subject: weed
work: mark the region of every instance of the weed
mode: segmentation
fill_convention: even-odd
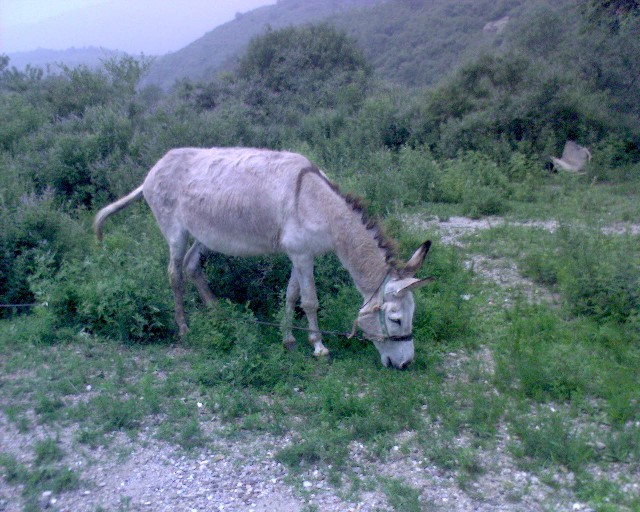
[[[103,445],[107,445],[108,443],[103,430],[99,429],[83,427],[78,430],[75,435],[75,440],[79,443],[88,445],[93,448]]]
[[[203,433],[197,418],[192,418],[180,426],[177,438],[178,443],[183,449],[190,450],[204,446],[206,443],[206,439]]]
[[[48,490],[58,494],[62,492],[73,490],[78,488],[80,484],[79,476],[72,470],[68,468],[51,465],[52,462],[58,462],[60,454],[56,453],[53,457],[55,460],[43,460],[43,448],[36,452],[36,460],[43,464],[31,469],[19,463],[11,454],[0,454],[0,466],[4,471],[4,477],[8,483],[22,485],[22,494],[25,499],[25,510],[37,510],[37,500],[43,491]],[[46,453],[45,459],[50,458],[51,447],[44,449]]]
[[[304,437],[291,445],[282,449],[277,453],[275,459],[293,469],[296,469],[305,464],[311,464],[321,462],[332,465],[335,467],[343,467],[346,461],[348,454],[348,444],[350,437],[348,433],[343,430],[329,430],[326,425],[324,428],[319,428],[304,432]]]
[[[511,429],[520,441],[512,446],[512,451],[518,457],[525,457],[536,466],[547,467],[552,464],[560,464],[574,472],[580,472],[587,463],[596,460],[596,455],[593,449],[588,436],[580,431],[561,413],[538,408],[536,412],[534,421],[529,417],[521,416],[514,419],[511,423]]]
[[[63,458],[64,454],[63,450],[60,448],[58,440],[49,438],[43,440],[37,441],[34,448],[35,454],[35,463],[39,465],[44,464],[58,462]]]
[[[3,468],[5,480],[10,483],[22,482],[26,480],[28,472],[27,468],[24,465],[20,464],[14,456],[7,453],[0,453],[0,466]]]
[[[640,426],[636,424],[630,424],[619,428],[607,431],[602,438],[602,442],[605,447],[602,457],[606,460],[613,462],[621,462],[626,463],[640,460]]]
[[[574,487],[578,499],[587,502],[598,511],[612,512],[618,510],[637,510],[640,500],[637,496],[630,496],[621,489],[621,482],[615,482],[603,478],[599,479],[595,477],[587,472],[583,472],[577,475]]]
[[[561,249],[562,266],[560,272],[560,286],[570,309],[573,314],[590,316],[599,321],[611,321],[622,323],[632,320],[640,315],[640,270],[638,266],[638,257],[637,240],[631,237],[608,237],[592,232],[565,228],[558,231],[558,235]]]
[[[60,399],[56,397],[50,397],[41,393],[36,400],[36,404],[34,410],[36,414],[38,414],[41,422],[52,422],[58,420],[62,414],[65,406],[64,402]]]
[[[127,398],[119,398],[105,394],[100,394],[90,400],[88,405],[94,420],[101,427],[104,432],[134,430],[138,428],[145,412],[143,408],[144,407],[139,398],[135,397]]]
[[[387,497],[389,505],[397,512],[420,512],[422,509],[420,501],[420,491],[409,486],[399,479],[390,478],[383,481],[383,489]]]
[[[465,415],[466,423],[471,432],[479,439],[488,440],[493,439],[497,430],[498,423],[505,413],[506,405],[506,399],[494,392],[494,390],[485,385],[476,384],[470,391],[470,396],[471,404]]]
[[[506,313],[508,326],[501,340],[497,357],[496,379],[499,389],[508,390],[516,381],[520,391],[524,396],[540,400],[568,400],[576,394],[585,394],[593,391],[596,383],[594,376],[600,363],[592,348],[583,343],[584,331],[590,327],[579,322],[565,322],[549,306],[526,306]]]

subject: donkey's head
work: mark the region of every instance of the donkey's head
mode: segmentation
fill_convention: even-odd
[[[415,306],[412,290],[423,286],[433,279],[418,279],[413,276],[419,270],[431,245],[431,241],[425,241],[402,269],[391,271],[385,278],[378,289],[359,311],[357,324],[368,339],[372,340],[380,354],[382,363],[386,367],[390,366],[399,369],[405,369],[414,358],[414,346],[412,332],[412,324]]]

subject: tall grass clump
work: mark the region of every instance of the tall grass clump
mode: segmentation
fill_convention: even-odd
[[[614,427],[622,427],[630,421],[637,421],[640,415],[634,395],[640,382],[637,373],[639,357],[637,346],[638,336],[630,329],[613,324],[600,325],[592,318],[562,318],[561,312],[547,305],[518,305],[514,310],[506,312],[506,328],[500,337],[496,352],[495,382],[498,389],[511,395],[539,402],[560,402],[581,404],[584,399],[593,398],[599,400],[598,405]]]
[[[84,257],[65,261],[57,272],[47,258],[40,258],[38,270],[31,279],[31,286],[38,300],[46,304],[56,327],[81,330],[127,342],[146,342],[162,340],[174,331],[173,306],[166,270],[166,246],[147,215],[130,215],[124,228],[112,226],[102,246],[89,246],[88,253]]]
[[[554,311],[547,306],[530,306],[520,305],[513,311],[506,311],[507,328],[500,342],[496,371],[497,385],[504,390],[514,390],[526,397],[541,401],[552,400],[569,401],[572,397],[587,395],[595,391],[598,382],[599,354],[594,353],[594,347],[583,340],[588,339],[588,327],[576,322],[566,322]]]
[[[305,367],[300,349],[289,353],[285,350],[277,327],[264,327],[255,322],[256,318],[248,308],[222,299],[215,306],[195,312],[191,317],[190,330],[185,339],[186,343],[202,350],[203,358],[202,362],[196,365],[197,381],[208,387],[228,385],[254,389],[272,390],[284,384],[293,384],[303,379],[311,367]]]
[[[559,271],[559,283],[568,307],[573,314],[591,317],[600,322],[613,322],[619,324],[631,323],[639,328],[640,310],[640,253],[636,239],[631,236],[609,236],[593,231],[564,228],[560,230],[558,235],[561,251],[561,267]]]
[[[3,227],[0,231],[0,272],[3,276],[0,280],[0,304],[25,304],[34,303],[35,297],[29,285],[29,279],[37,269],[37,259],[46,254],[53,269],[58,269],[65,260],[77,256],[88,239],[80,223],[71,216],[55,208],[53,194],[50,189],[41,194],[25,194],[13,205],[0,203],[0,223]],[[11,310],[2,308],[0,312],[0,318]]]

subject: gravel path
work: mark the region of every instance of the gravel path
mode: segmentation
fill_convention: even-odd
[[[115,435],[108,448],[83,448],[72,442],[73,432],[60,432],[60,442],[67,454],[64,463],[79,473],[82,482],[78,490],[57,494],[46,492],[40,497],[41,509],[64,512],[127,511],[182,512],[204,511],[255,512],[300,512],[305,510],[323,512],[381,512],[393,510],[381,490],[365,490],[350,499],[328,483],[323,469],[313,466],[297,475],[289,475],[284,467],[273,459],[274,451],[288,443],[288,439],[277,439],[270,436],[255,436],[239,439],[219,439],[219,449],[187,455],[179,449],[142,434],[132,440],[124,434]],[[372,459],[366,448],[358,443],[352,443],[350,461],[354,474],[363,477],[399,479],[420,492],[420,498],[426,509],[457,512],[526,511],[534,512],[546,510],[545,505],[557,510],[589,510],[586,506],[514,466],[505,448],[510,436],[505,431],[497,448],[482,454],[482,465],[489,470],[463,488],[458,477],[431,464],[415,449],[404,449],[410,444],[411,432],[401,436],[385,463]],[[21,463],[28,464],[34,441],[52,434],[39,426],[25,437],[4,416],[0,416],[0,438],[2,450],[11,452]],[[10,486],[0,479],[0,511],[15,512],[22,510],[19,486]],[[554,477],[559,487],[568,476],[559,474]]]

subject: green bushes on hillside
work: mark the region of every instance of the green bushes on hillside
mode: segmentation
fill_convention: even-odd
[[[148,170],[168,149],[181,146],[254,146],[298,150],[310,157],[346,190],[365,196],[373,212],[384,216],[407,207],[419,208],[426,203],[445,203],[472,217],[506,213],[513,202],[538,200],[537,190],[544,181],[543,166],[549,154],[558,154],[567,138],[590,144],[595,156],[587,173],[598,180],[635,180],[640,160],[637,113],[621,92],[628,77],[623,72],[628,54],[614,43],[633,45],[631,38],[637,28],[637,17],[630,15],[614,27],[573,16],[566,28],[574,38],[562,34],[539,41],[542,27],[554,25],[574,8],[563,3],[553,8],[544,3],[523,10],[520,18],[494,43],[431,90],[411,90],[376,82],[371,67],[353,39],[327,24],[269,31],[254,39],[235,69],[207,83],[180,82],[170,94],[136,87],[150,64],[127,57],[106,62],[102,70],[64,68],[61,75],[45,76],[32,68],[20,73],[3,62],[0,71],[0,109],[9,122],[0,127],[1,173],[0,217],[8,227],[0,232],[3,280],[0,296],[5,303],[35,299],[29,284],[35,255],[51,253],[56,263],[54,274],[66,260],[73,268],[78,244],[73,234],[84,228],[92,210],[138,186]],[[273,316],[278,299],[261,297],[247,276],[245,285],[226,294],[235,300],[252,300],[257,314]],[[265,260],[256,266],[270,283],[280,285],[286,278],[286,261]],[[244,275],[247,265],[222,258],[210,262],[210,274]],[[589,26],[601,51],[595,55],[581,53],[574,40],[587,42]],[[125,328],[128,333],[164,322],[144,315],[146,327]],[[146,254],[161,254],[159,238]],[[617,57],[606,66],[602,58],[615,50]],[[516,35],[517,27],[525,28],[526,45]],[[591,71],[600,67],[603,73],[592,76]]]

